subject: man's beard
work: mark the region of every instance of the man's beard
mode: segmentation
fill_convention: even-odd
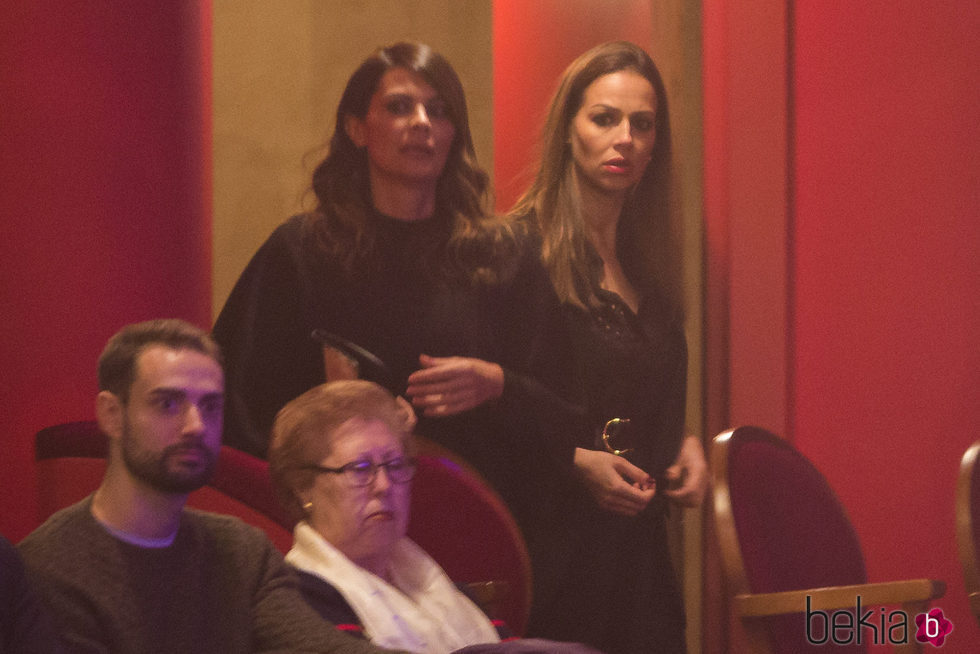
[[[166,447],[159,453],[147,451],[140,446],[137,438],[133,436],[128,419],[124,418],[123,433],[121,442],[123,461],[132,475],[154,489],[166,493],[185,494],[203,487],[211,478],[217,463],[217,457],[215,453],[202,444],[192,445],[180,443]],[[197,448],[204,458],[204,464],[194,469],[186,469],[171,463],[171,459],[176,458],[192,446]]]

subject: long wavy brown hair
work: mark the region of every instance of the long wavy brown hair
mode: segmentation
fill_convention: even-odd
[[[455,136],[443,171],[437,183],[435,219],[447,222],[444,265],[452,273],[474,281],[492,282],[499,278],[502,264],[514,250],[515,237],[509,223],[494,217],[490,211],[489,182],[487,173],[478,165],[471,136],[464,92],[459,78],[447,60],[424,43],[402,42],[378,49],[361,64],[348,81],[337,110],[334,130],[326,157],[314,169],[312,185],[318,205],[309,218],[323,251],[350,273],[357,266],[382,264],[372,260],[376,233],[369,218],[372,208],[367,152],[353,143],[344,127],[348,116],[364,118],[382,77],[387,71],[397,67],[417,72],[431,85],[445,103],[449,119],[455,127]]]
[[[534,216],[542,236],[542,257],[556,291],[563,301],[582,307],[595,306],[601,268],[586,234],[570,141],[571,122],[581,107],[586,88],[599,77],[624,70],[636,72],[650,82],[656,94],[656,140],[651,159],[643,176],[626,200],[618,226],[617,252],[629,281],[646,297],[655,298],[678,318],[683,316],[680,286],[680,248],[671,195],[671,133],[666,92],[660,73],[649,55],[640,47],[630,42],[616,41],[602,44],[582,54],[564,71],[550,105],[543,132],[540,161],[535,179],[510,212],[517,216]]]

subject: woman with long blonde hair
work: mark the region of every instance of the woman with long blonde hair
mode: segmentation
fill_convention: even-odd
[[[700,503],[706,487],[706,466],[700,440],[684,434],[687,363],[679,276],[680,263],[671,203],[671,141],[666,91],[659,72],[646,51],[630,42],[608,42],[581,55],[564,71],[547,116],[538,176],[512,211],[540,232],[541,257],[563,306],[564,324],[571,335],[579,387],[593,433],[575,445],[576,480],[556,512],[568,518],[547,546],[553,553],[548,566],[534,570],[538,580],[530,630],[536,635],[586,642],[608,652],[681,652],[685,650],[683,601],[674,574],[667,541],[666,518],[671,505],[692,506]]]

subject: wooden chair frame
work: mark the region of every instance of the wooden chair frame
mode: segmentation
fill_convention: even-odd
[[[959,555],[963,570],[965,588],[971,610],[980,625],[980,567],[973,521],[972,490],[974,475],[980,460],[980,440],[967,449],[962,458],[958,477],[956,495],[956,533]]]
[[[901,605],[908,615],[913,616],[927,610],[929,602],[944,596],[945,582],[926,579],[804,589],[770,593],[753,593],[748,581],[732,508],[728,471],[730,442],[737,429],[730,429],[715,437],[711,445],[710,464],[713,485],[712,490],[713,507],[723,569],[732,606],[753,652],[768,654],[772,652],[770,636],[764,618],[803,612],[809,595],[811,609],[828,611],[855,608],[854,599],[859,594],[866,605]],[[908,643],[894,649],[901,654],[918,653],[922,649],[910,631]]]

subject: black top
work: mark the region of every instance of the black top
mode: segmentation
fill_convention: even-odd
[[[557,498],[553,511],[562,517],[532,547],[532,557],[536,562],[534,603],[528,631],[531,635],[585,642],[611,654],[642,652],[677,653],[685,652],[683,604],[670,557],[666,526],[667,501],[660,491],[643,512],[630,518],[602,510],[587,491],[573,480]],[[643,293],[636,313],[616,294],[596,286],[592,287],[599,305],[586,309],[567,304],[562,307],[564,327],[570,335],[580,396],[586,405],[590,432],[577,435],[576,446],[604,450],[600,437],[605,422],[613,418],[629,419],[629,423],[611,444],[618,449],[632,448],[625,458],[657,478],[674,462],[684,433],[687,363],[687,350],[683,326],[675,314],[651,292]],[[590,248],[596,267],[603,263]]]
[[[441,219],[408,222],[373,214],[377,234],[374,257],[350,275],[324,254],[308,216],[297,216],[278,227],[253,258],[233,290],[216,323],[213,334],[225,352],[226,374],[225,444],[265,457],[271,424],[277,411],[288,401],[325,380],[321,347],[310,335],[317,328],[336,334],[376,354],[392,370],[396,392],[403,392],[408,375],[418,368],[418,355],[474,357],[501,364],[505,371],[505,392],[498,401],[453,417],[421,418],[416,431],[452,449],[478,468],[498,490],[526,529],[545,489],[540,480],[557,478],[548,469],[570,467],[572,416],[552,391],[570,383],[567,343],[562,343],[557,300],[533,247],[521,247],[510,261],[499,262],[506,278],[496,285],[477,285],[446,272],[444,244],[447,236]]]
[[[632,448],[625,458],[654,476],[660,476],[675,460],[682,437],[685,417],[687,363],[686,341],[681,325],[674,323],[654,297],[643,297],[637,314],[616,294],[602,289],[595,289],[601,306],[588,311],[568,305],[564,307],[567,325],[572,335],[583,396],[588,399],[588,411],[594,438],[577,446],[603,450],[600,438],[605,422],[613,418],[630,419],[610,442],[617,449]]]

